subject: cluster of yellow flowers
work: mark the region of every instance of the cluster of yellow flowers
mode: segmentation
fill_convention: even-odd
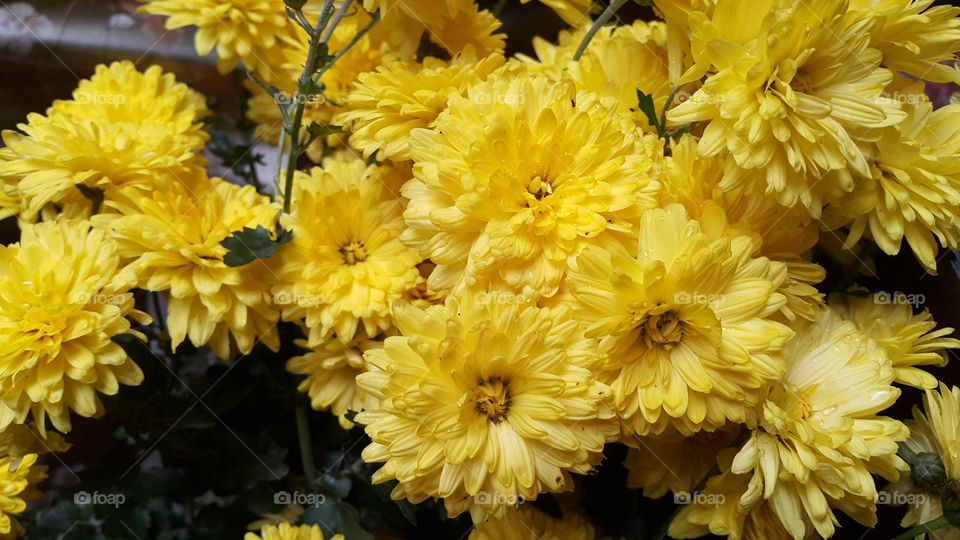
[[[0,439],[30,429],[46,439],[70,430],[70,412],[90,418],[104,412],[98,397],[141,382],[143,373],[112,339],[151,319],[135,307],[134,290],[154,291],[162,297],[172,349],[188,340],[227,361],[261,344],[279,351],[278,321],[300,325],[304,353],[288,361],[315,409],[331,411],[346,429],[360,423],[370,438],[363,460],[380,465],[373,482],[396,481],[395,499],[441,499],[451,517],[468,511],[476,525],[471,538],[512,538],[525,529],[545,538],[594,538],[594,528],[577,512],[558,519],[517,503],[575,488],[575,476],[598,468],[608,442],[628,445],[629,484],[650,497],[703,490],[671,520],[671,536],[727,535],[733,539],[832,537],[841,511],[867,527],[876,523],[877,475],[905,490],[915,489],[897,446],[941,455],[948,477],[960,483],[960,389],[943,386],[923,367],[941,365],[960,342],[907,304],[879,302],[863,289],[826,297],[816,288],[826,274],[809,256],[821,233],[842,230],[849,248],[865,237],[889,255],[899,252],[903,238],[926,269],[935,272],[938,246],[960,249],[960,104],[935,108],[924,92],[924,81],[960,82],[960,71],[945,63],[960,46],[960,11],[924,0],[665,0],[655,3],[663,21],[591,27],[591,1],[542,0],[573,27],[553,43],[537,38],[535,56],[506,57],[497,18],[471,0],[362,0],[328,31],[331,64],[315,82],[324,92],[303,105],[305,119],[344,130],[308,140],[313,169],[295,172],[286,213],[277,200],[205,173],[204,99],[156,66],[141,72],[129,61],[101,67],[67,99],[4,134],[0,156],[0,216],[18,216],[23,238],[0,255]],[[244,65],[272,92],[251,83],[250,115],[260,136],[284,146],[282,100],[297,104],[302,65],[314,51],[280,0],[145,0],[144,11],[167,16],[168,27],[195,26],[197,53],[215,52],[221,72]],[[42,474],[33,454],[4,447],[0,449],[0,533],[10,533]],[[231,234],[259,227],[293,234],[271,257],[239,266],[224,263]],[[926,390],[927,413],[905,423],[882,414],[899,398],[902,385]],[[262,530],[262,539],[323,539],[319,528],[284,524]],[[944,512],[938,497],[909,510],[904,525],[928,521]],[[312,0],[299,13],[312,25],[331,3]]]

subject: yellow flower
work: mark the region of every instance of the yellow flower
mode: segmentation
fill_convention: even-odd
[[[711,431],[730,423],[753,423],[761,400],[769,385],[780,378],[782,370],[781,350],[793,331],[773,319],[786,300],[777,290],[787,275],[784,264],[750,256],[754,245],[747,237],[710,239],[678,204],[645,212],[642,218],[637,258],[621,250],[611,252],[591,245],[586,247],[577,259],[577,268],[570,272],[567,285],[582,318],[589,326],[588,335],[601,338],[604,378],[611,386],[612,404],[629,434],[658,435],[671,426],[686,436],[703,429]]]
[[[624,465],[628,471],[627,486],[633,489],[641,489],[645,497],[657,499],[669,492],[692,492],[717,463],[717,455],[732,444],[738,437],[741,430],[737,427],[708,432],[702,431],[687,438],[675,432],[658,437],[641,437],[623,440],[630,447]]]
[[[282,60],[271,66],[271,73],[263,80],[283,92],[275,99],[250,80],[246,84],[252,95],[248,103],[247,117],[256,124],[255,136],[276,144],[282,129],[282,120],[278,102],[292,103],[297,89],[297,84],[307,57],[309,38],[301,32],[298,39],[278,44],[277,56]],[[323,94],[305,102],[304,125],[315,122],[321,125],[330,125],[336,113],[356,84],[360,74],[371,71],[393,57],[367,34],[318,78],[324,86]],[[328,44],[332,52],[346,46],[372,18],[362,10],[356,10],[353,14],[343,19],[335,29]],[[324,143],[331,145],[339,142],[340,136],[317,141],[309,147],[308,155],[315,162],[320,162],[323,156]]]
[[[445,109],[451,96],[464,94],[468,86],[482,80],[505,63],[501,53],[478,59],[472,48],[448,62],[428,57],[422,63],[395,61],[381,66],[377,71],[359,75],[359,82],[343,103],[346,110],[337,117],[336,123],[346,125],[351,131],[350,144],[363,151],[364,157],[375,156],[379,159],[401,161],[410,160],[410,133],[413,128],[432,128],[439,114]]]
[[[413,59],[421,43],[421,39],[426,33],[432,43],[441,47],[454,56],[464,51],[468,46],[474,48],[482,56],[504,49],[506,35],[493,33],[500,28],[500,21],[487,10],[481,10],[475,0],[364,0],[363,6],[369,13],[380,11],[381,21],[372,33],[375,39],[384,41],[396,55],[404,59]]]
[[[551,75],[555,81],[567,76],[575,82],[578,88],[596,93],[604,105],[636,123],[637,127],[646,131],[653,131],[647,119],[638,106],[637,89],[652,96],[659,115],[671,90],[667,72],[666,29],[664,23],[637,21],[627,26],[608,26],[600,29],[579,61],[573,61],[573,56],[584,34],[584,28],[575,32],[562,32],[557,46],[541,38],[535,38],[534,45],[538,61],[522,55],[518,56],[526,67],[534,71]]]
[[[351,429],[354,424],[345,417],[349,411],[358,412],[376,407],[376,401],[356,383],[356,376],[369,370],[368,362],[363,358],[367,350],[384,347],[382,339],[369,339],[362,331],[348,344],[336,339],[332,339],[314,348],[305,354],[291,358],[286,365],[288,371],[294,374],[306,376],[297,389],[308,394],[313,408],[320,411],[328,410],[338,417],[340,425],[345,429]],[[307,341],[297,340],[297,345],[306,348]]]
[[[306,525],[294,526],[287,523],[282,523],[277,526],[267,525],[262,527],[260,535],[253,533],[246,533],[243,540],[324,540],[324,536],[321,528],[318,524],[312,526]],[[340,533],[330,538],[330,540],[344,540],[344,536]]]
[[[843,511],[864,526],[875,525],[877,492],[872,473],[894,480],[907,466],[897,455],[898,443],[906,439],[909,431],[901,422],[876,414],[894,404],[901,391],[891,385],[895,377],[892,367],[883,360],[883,352],[851,323],[826,310],[817,322],[802,322],[796,336],[787,344],[784,355],[787,365],[786,373],[767,398],[759,427],[733,457],[723,455],[720,474],[710,480],[701,495],[704,500],[684,508],[671,525],[670,536],[685,538],[709,533],[729,535],[731,539],[765,537],[802,539],[817,535],[826,539],[834,534],[836,519],[834,509]],[[773,536],[756,536],[757,531],[766,531]]]
[[[27,124],[17,125],[23,133],[4,131],[2,139],[8,148],[0,162],[0,176],[6,184],[14,184],[26,219],[32,222],[47,204],[75,203],[84,199],[77,186],[105,190],[109,199],[114,188],[121,186],[135,186],[155,189],[157,185],[196,175],[205,163],[199,152],[208,138],[199,122],[207,113],[203,98],[155,66],[140,74],[131,62],[116,62],[108,66],[99,65],[90,80],[81,81],[71,100],[55,102],[45,115],[29,114]]]
[[[572,26],[588,25],[591,21],[589,15],[593,8],[594,0],[539,0],[540,2],[549,7],[554,11],[568,24]],[[521,0],[522,5],[528,3],[532,0]]]
[[[836,225],[849,223],[850,231],[846,244],[853,245],[865,232],[887,254],[898,254],[905,238],[916,258],[932,273],[936,272],[937,243],[952,249],[960,249],[960,127],[960,105],[949,105],[935,110],[923,92],[922,85],[901,85],[895,86],[909,116],[901,124],[880,131],[875,144],[868,146],[869,170],[855,176],[852,192],[832,197],[829,219]]]
[[[121,256],[136,260],[132,264],[141,288],[153,291],[169,291],[167,322],[173,350],[187,338],[196,346],[209,345],[220,359],[229,359],[236,350],[247,355],[260,340],[272,350],[279,350],[279,339],[276,328],[280,313],[272,304],[270,293],[273,275],[264,261],[256,261],[239,268],[227,267],[223,261],[226,250],[219,242],[246,227],[273,229],[276,209],[251,186],[241,187],[215,178],[198,185],[196,193],[178,184],[146,195],[135,191],[120,192],[108,205],[118,213],[95,216],[94,221],[97,226],[108,230],[119,243]]]
[[[559,519],[550,516],[533,507],[525,505],[515,509],[507,511],[503,518],[497,519],[491,519],[475,526],[471,532],[468,540],[529,540],[533,538],[540,540],[594,540],[598,536],[591,523],[582,516],[576,514],[566,515]]]
[[[830,297],[830,307],[838,316],[855,324],[859,331],[874,341],[884,352],[893,367],[896,382],[924,389],[937,388],[937,378],[915,366],[943,366],[947,363],[946,350],[960,348],[960,340],[949,337],[954,331],[953,327],[938,328],[929,311],[925,309],[920,314],[914,314],[911,305],[900,302],[907,297],[877,293],[864,298],[836,295]]]
[[[684,136],[671,146],[671,154],[665,161],[663,178],[664,188],[661,204],[681,203],[690,217],[699,221],[710,238],[746,236],[754,242],[754,256],[762,256],[786,264],[787,276],[778,290],[787,299],[780,311],[787,321],[799,317],[812,320],[817,318],[823,304],[823,297],[814,286],[825,279],[825,270],[817,264],[809,261],[809,253],[819,240],[819,229],[798,209],[788,210],[769,198],[755,198],[739,190],[723,191],[718,187],[724,176],[722,159],[698,157],[693,136]]]
[[[710,20],[705,16],[691,17],[692,48],[696,65],[685,74],[684,82],[707,76],[704,84],[688,100],[670,110],[667,117],[675,126],[691,122],[706,122],[698,147],[701,155],[726,157],[726,175],[721,185],[724,190],[741,187],[753,198],[774,197],[787,208],[800,204],[817,217],[823,205],[823,192],[829,188],[850,191],[850,173],[868,175],[868,163],[855,140],[866,129],[883,127],[900,121],[904,117],[894,101],[880,96],[894,75],[880,66],[881,53],[869,47],[871,20],[843,15],[845,3],[826,0],[798,3],[791,0],[731,0],[719,3]],[[844,170],[830,182],[819,182],[826,171]]]
[[[308,347],[319,347],[333,334],[346,344],[352,340],[361,325],[367,336],[373,336],[391,326],[390,305],[408,292],[415,289],[422,279],[416,267],[423,260],[415,251],[402,245],[399,240],[403,227],[403,202],[380,182],[384,174],[379,166],[366,164],[360,157],[347,160],[327,159],[323,168],[315,168],[309,173],[296,172],[293,213],[282,218],[284,227],[293,230],[293,240],[279,252],[279,282],[274,291],[275,302],[283,306],[283,319],[304,323],[308,333]]]
[[[131,329],[129,317],[143,324],[150,323],[150,317],[134,308],[133,275],[121,268],[118,247],[99,231],[90,229],[89,223],[61,221],[28,225],[23,229],[20,242],[0,249],[0,356],[0,430],[12,423],[23,424],[31,414],[40,433],[45,433],[47,417],[56,429],[65,433],[70,430],[70,410],[84,417],[98,416],[104,410],[96,393],[117,394],[118,384],[139,385],[143,378],[141,370],[111,338],[123,334],[131,334],[144,340],[144,335]]]
[[[140,8],[144,12],[168,17],[165,23],[167,30],[191,26],[197,27],[194,41],[197,52],[200,56],[206,56],[215,49],[217,66],[220,73],[227,73],[232,70],[242,61],[247,68],[259,74],[271,74],[274,49],[285,41],[292,40],[301,30],[286,15],[283,2],[263,0],[139,0],[147,3]]]
[[[475,524],[489,516],[503,517],[510,506],[535,499],[540,493],[567,491],[573,488],[571,473],[586,474],[600,461],[604,444],[618,431],[602,404],[608,390],[591,373],[590,364],[596,360],[596,341],[584,338],[570,310],[485,302],[475,297],[448,297],[447,303],[422,310],[400,301],[394,306],[394,314],[401,336],[387,337],[383,349],[370,350],[366,358],[375,368],[358,376],[358,383],[382,404],[355,417],[373,441],[361,454],[366,462],[384,464],[373,476],[374,483],[399,480],[391,495],[396,499],[406,498],[415,504],[432,497],[443,499],[447,512],[454,517],[469,509]]]
[[[21,537],[22,528],[15,518],[25,511],[28,503],[40,500],[43,496],[35,486],[47,477],[46,471],[47,467],[34,465],[38,456],[34,454],[28,454],[21,457],[13,457],[7,456],[0,459],[0,538],[13,540]]]
[[[0,456],[10,456],[16,458],[20,458],[30,454],[43,455],[52,452],[60,453],[68,450],[73,446],[65,442],[64,437],[57,432],[49,432],[42,435],[38,433],[36,426],[25,424],[10,424],[0,432]]]
[[[939,389],[928,389],[924,397],[924,413],[914,406],[912,420],[905,421],[910,430],[910,437],[903,445],[914,454],[926,453],[936,455],[942,461],[947,481],[960,482],[960,388],[954,386],[949,388],[941,382]],[[901,524],[905,529],[937,519],[943,515],[942,496],[915,482],[912,475],[903,474],[899,481],[886,487],[887,491],[908,502],[909,506]],[[960,536],[960,528],[949,526],[929,534],[930,538],[938,540],[957,540]]]
[[[947,5],[932,6],[934,0],[851,0],[849,9],[861,17],[876,17],[876,21],[870,31],[872,47],[880,50],[883,54],[883,65],[892,71],[905,73],[922,80],[944,83],[960,83],[960,73],[951,65],[946,65],[941,62],[956,59],[955,54],[960,48],[960,8]]]
[[[495,77],[470,87],[467,96],[451,96],[448,109],[438,117],[433,130],[415,129],[410,135],[415,178],[404,185],[403,195],[411,200],[404,215],[408,227],[401,239],[438,265],[428,280],[431,290],[448,291],[462,282],[482,290],[502,289],[526,296],[555,294],[567,269],[568,258],[587,244],[609,246],[626,243],[640,210],[653,206],[657,183],[638,173],[634,162],[644,159],[636,135],[589,93],[577,93],[571,83],[554,83],[543,77],[521,76],[514,78]]]

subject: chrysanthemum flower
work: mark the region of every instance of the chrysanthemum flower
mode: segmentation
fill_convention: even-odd
[[[939,389],[927,390],[924,399],[924,413],[914,406],[912,419],[905,422],[910,430],[910,437],[903,445],[916,456],[925,453],[936,455],[943,463],[946,481],[960,482],[960,388],[954,386],[950,388],[941,383]],[[903,474],[897,482],[887,486],[885,490],[909,501],[907,511],[901,523],[902,527],[908,528],[931,521],[943,515],[943,502],[941,494],[932,492],[929,486],[919,485],[911,475]],[[926,535],[936,540],[955,540],[960,537],[960,528],[949,526]]]
[[[787,210],[769,198],[758,199],[745,194],[740,190],[724,191],[718,188],[724,176],[722,159],[698,157],[693,136],[684,136],[671,146],[671,155],[665,159],[661,204],[681,203],[690,217],[699,221],[710,238],[747,236],[755,243],[753,255],[762,256],[786,264],[787,276],[778,290],[787,299],[780,311],[787,321],[799,317],[812,320],[817,318],[823,304],[823,295],[814,287],[825,278],[825,269],[809,260],[809,252],[818,242],[819,230],[800,209]]]
[[[352,341],[361,325],[368,336],[373,336],[391,326],[390,305],[418,286],[422,279],[417,268],[422,259],[415,251],[402,245],[399,238],[404,226],[402,215],[403,202],[380,182],[379,167],[367,164],[357,156],[351,160],[324,160],[324,168],[314,168],[309,174],[298,172],[295,179],[293,214],[282,218],[284,227],[293,230],[293,241],[282,249],[278,266],[279,282],[274,291],[274,298],[283,308],[284,319],[303,323],[308,333],[308,347],[320,347],[332,334],[345,343]]]
[[[360,74],[357,86],[343,102],[345,109],[336,119],[336,123],[348,126],[351,132],[350,144],[363,151],[365,157],[375,156],[379,159],[401,161],[410,160],[410,132],[416,128],[432,128],[439,115],[446,107],[451,96],[465,94],[468,86],[482,80],[504,64],[504,58],[500,53],[478,59],[472,48],[448,62],[429,57],[421,63],[397,61],[383,65],[374,72]]]
[[[574,32],[562,32],[557,45],[538,37],[533,41],[538,60],[519,55],[520,60],[531,70],[551,75],[555,81],[567,76],[576,83],[578,89],[587,90],[598,94],[605,106],[634,121],[640,129],[651,131],[648,120],[638,106],[637,89],[651,95],[659,115],[671,90],[667,69],[666,28],[664,23],[637,21],[630,25],[602,27],[593,38],[580,61],[573,61],[574,54],[585,33],[584,29]]]
[[[199,56],[205,56],[215,49],[218,70],[223,74],[232,70],[242,61],[247,68],[258,73],[269,74],[275,61],[274,48],[285,41],[294,39],[301,30],[286,15],[283,2],[270,0],[141,0],[147,3],[140,8],[144,12],[168,17],[165,23],[166,29],[174,29],[190,26],[196,26],[195,47]]]
[[[329,340],[306,353],[292,358],[286,364],[287,370],[293,374],[306,376],[298,386],[298,390],[308,394],[313,409],[320,411],[328,411],[337,416],[341,426],[345,429],[351,429],[354,424],[345,417],[349,411],[359,412],[376,406],[377,402],[357,384],[356,377],[360,374],[369,371],[369,366],[363,355],[369,350],[383,347],[383,339],[371,339],[361,331],[349,344],[336,339]],[[297,345],[306,348],[307,341],[298,340]]]
[[[107,191],[107,198],[118,185],[148,187],[182,178],[194,177],[205,162],[199,153],[208,138],[198,121],[207,113],[203,98],[155,66],[142,73],[129,62],[117,62],[108,66],[99,66],[91,79],[80,83],[71,100],[55,102],[46,115],[32,114],[28,116],[28,123],[17,126],[23,133],[4,131],[3,140],[8,150],[0,161],[0,175],[7,184],[15,183],[26,219],[31,220],[49,203],[73,202],[83,198],[76,186]]]
[[[52,452],[60,453],[68,450],[73,446],[65,442],[64,437],[57,432],[48,432],[41,435],[33,424],[10,424],[0,432],[0,456],[9,456],[18,458],[31,454],[43,455]]]
[[[108,205],[118,213],[95,216],[94,221],[97,226],[109,231],[119,244],[121,256],[136,260],[132,263],[140,288],[153,291],[169,291],[167,322],[173,350],[188,337],[195,346],[209,345],[219,358],[228,359],[237,351],[247,355],[259,340],[275,351],[280,347],[276,326],[280,311],[273,306],[270,292],[273,276],[265,262],[257,260],[238,268],[227,267],[223,261],[226,250],[219,243],[235,232],[259,226],[272,230],[277,210],[251,186],[241,187],[215,178],[208,181],[202,191],[192,192],[179,184],[148,194],[131,191],[121,193]]]
[[[897,455],[899,441],[907,439],[908,429],[899,421],[876,415],[894,403],[901,392],[891,385],[895,377],[892,367],[882,359],[883,352],[852,325],[827,310],[817,322],[803,322],[796,336],[785,346],[786,374],[768,395],[760,425],[737,453],[721,465],[722,473],[710,480],[701,495],[705,500],[683,508],[671,526],[670,535],[682,539],[709,533],[728,535],[733,539],[756,538],[759,531],[766,531],[773,538],[807,538],[815,534],[826,539],[833,535],[837,521],[834,509],[840,510],[866,526],[875,525],[877,490],[872,473],[893,480],[908,467]]]
[[[22,528],[15,518],[26,510],[28,503],[40,500],[43,496],[35,486],[47,477],[46,471],[47,467],[35,465],[38,456],[34,454],[28,454],[21,457],[14,457],[6,456],[0,459],[0,538],[7,539],[21,538]]]
[[[506,35],[494,33],[500,28],[500,21],[487,10],[481,10],[475,0],[364,0],[363,5],[368,12],[380,11],[381,21],[372,33],[375,39],[386,41],[392,51],[405,60],[415,58],[422,37],[426,34],[430,41],[446,50],[451,55],[458,55],[470,46],[484,56],[504,49]]]
[[[276,55],[279,59],[263,81],[283,92],[275,99],[251,81],[246,84],[252,95],[248,103],[247,117],[257,124],[255,136],[276,144],[281,132],[282,120],[278,102],[285,99],[292,103],[308,52],[309,38],[301,33],[298,39],[278,44]],[[333,117],[355,86],[359,75],[373,70],[393,57],[367,34],[318,78],[324,86],[323,94],[305,103],[304,121],[306,126],[312,121],[324,126],[333,123]],[[346,46],[372,18],[361,9],[340,21],[327,44],[332,52]],[[307,154],[315,162],[322,160],[324,143],[333,144],[339,141],[338,136],[316,141],[309,149]]]
[[[533,507],[525,505],[515,509],[508,510],[503,518],[497,519],[491,519],[475,526],[471,532],[468,540],[486,540],[523,539],[534,538],[538,540],[593,540],[598,537],[596,531],[591,523],[582,516],[576,514],[555,518]]]
[[[773,319],[786,300],[777,291],[787,274],[783,264],[752,257],[753,243],[746,237],[710,239],[678,204],[645,212],[640,223],[639,256],[587,246],[577,259],[577,267],[568,275],[567,286],[589,328],[588,335],[599,337],[604,355],[604,380],[611,384],[612,404],[628,432],[641,435],[660,434],[670,426],[686,436],[703,429],[715,430],[730,422],[753,422],[765,391],[782,373],[781,350],[793,331]]]
[[[376,368],[358,376],[359,385],[381,402],[378,408],[360,413],[356,418],[373,441],[362,453],[364,461],[384,464],[373,476],[374,483],[399,480],[391,496],[417,503],[431,497],[443,499],[447,512],[454,516],[469,510],[476,524],[490,516],[503,517],[510,506],[537,498],[540,493],[572,490],[571,473],[587,473],[601,460],[604,443],[616,434],[617,426],[602,409],[607,387],[597,381],[590,368],[596,357],[596,342],[585,338],[568,308],[540,308],[492,302],[479,303],[477,297],[448,298],[446,304],[421,310],[404,302],[395,304],[394,316],[402,336],[388,337],[383,348],[369,351],[366,359]]]
[[[129,291],[135,284],[132,274],[122,269],[117,246],[100,231],[90,229],[89,223],[61,221],[28,225],[23,229],[20,242],[0,249],[0,350],[0,429],[14,423],[23,424],[31,414],[39,431],[45,434],[47,417],[56,429],[65,433],[70,430],[70,410],[87,418],[104,412],[97,393],[117,394],[119,384],[139,385],[143,378],[141,370],[111,338],[123,334],[131,334],[144,340],[144,335],[131,329],[130,318],[146,325],[151,318],[134,308],[134,296]]]
[[[934,0],[852,0],[848,8],[860,17],[876,17],[876,21],[870,31],[872,47],[883,52],[883,65],[892,71],[905,73],[922,80],[943,83],[951,82],[960,83],[960,71],[951,65],[946,65],[941,62],[956,59],[955,54],[960,48],[960,8],[948,5],[933,6]]]
[[[685,437],[675,432],[657,437],[641,437],[626,439],[622,441],[630,446],[624,465],[628,471],[627,486],[633,489],[641,489],[645,497],[656,499],[668,493],[693,492],[704,477],[716,466],[718,453],[730,446],[737,438],[740,432],[739,426],[710,432],[701,431],[689,437]]]
[[[415,178],[404,185],[403,193],[410,201],[404,216],[408,227],[401,239],[438,265],[428,281],[433,290],[446,291],[463,282],[482,290],[505,289],[517,294],[551,296],[557,291],[569,260],[585,245],[611,246],[626,243],[641,209],[653,206],[657,183],[638,173],[633,161],[644,159],[635,133],[607,109],[598,104],[594,94],[578,93],[571,83],[554,83],[543,77],[521,76],[513,78],[495,77],[470,87],[467,97],[451,96],[448,109],[438,117],[433,130],[417,129],[410,134]]]
[[[819,181],[824,174],[835,169],[868,176],[868,162],[854,141],[862,130],[890,125],[904,118],[894,101],[881,96],[893,73],[880,67],[881,53],[869,47],[871,19],[844,16],[844,2],[797,3],[791,0],[730,0],[719,4],[710,20],[706,16],[691,17],[694,65],[683,78],[688,82],[706,75],[705,83],[689,99],[669,111],[668,118],[675,126],[693,122],[708,122],[698,143],[701,155],[726,157],[726,174],[723,189],[742,188],[754,198],[774,196],[784,206],[802,205],[814,216],[819,215],[825,188],[851,189],[850,177],[835,177],[836,187]]]
[[[887,254],[899,254],[903,240],[907,241],[915,256],[930,272],[936,272],[937,243],[952,249],[960,249],[960,126],[960,105],[949,105],[935,110],[919,86],[896,86],[908,116],[901,124],[882,130],[876,143],[868,146],[869,169],[855,177],[852,192],[838,197],[832,196],[827,218],[833,225],[848,224],[851,231],[846,243],[852,246],[865,232]]]
[[[916,366],[943,366],[947,363],[946,350],[960,348],[960,341],[950,336],[955,329],[947,327],[939,328],[927,309],[915,315],[911,306],[882,292],[862,298],[836,295],[830,297],[830,307],[838,316],[855,324],[859,331],[874,341],[884,352],[894,369],[895,380],[899,383],[926,389],[937,388],[937,378]]]
[[[244,540],[324,540],[324,536],[320,525],[304,525],[296,526],[286,523],[282,523],[277,526],[270,525],[262,527],[260,534],[252,533],[248,533],[244,536]],[[330,538],[330,540],[344,540],[344,536],[340,533]]]

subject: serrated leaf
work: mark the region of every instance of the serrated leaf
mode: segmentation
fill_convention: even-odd
[[[650,126],[656,129],[658,133],[663,133],[663,130],[656,112],[656,107],[654,103],[653,96],[645,93],[638,89],[637,92],[638,104],[640,109],[646,117]]]
[[[227,249],[228,253],[223,258],[224,263],[230,267],[240,267],[259,259],[266,259],[270,257],[284,244],[292,240],[292,231],[286,230],[281,230],[280,234],[274,239],[270,231],[259,224],[255,229],[244,227],[242,231],[236,232],[229,237],[221,241],[220,245]]]

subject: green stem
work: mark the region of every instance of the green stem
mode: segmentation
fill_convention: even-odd
[[[353,37],[350,42],[335,53],[329,62],[321,68],[321,74],[325,72],[338,60],[355,46],[380,20],[380,13],[379,11],[373,15],[371,21]]]
[[[307,408],[303,405],[296,406],[296,423],[299,442],[299,446],[304,474],[311,486],[314,486],[317,479],[313,456],[312,446],[307,413]]]
[[[929,533],[949,525],[949,520],[945,515],[938,518],[916,526],[909,530],[897,536],[894,540],[910,540],[921,534]]]
[[[353,0],[344,0],[337,12],[333,20],[326,29],[321,40],[324,44],[328,42],[337,26],[346,14]]]
[[[580,59],[585,51],[589,43],[600,29],[606,24],[621,7],[625,4],[627,0],[613,0],[610,4],[597,19],[590,28],[584,38],[577,50],[573,58],[576,62]]]

